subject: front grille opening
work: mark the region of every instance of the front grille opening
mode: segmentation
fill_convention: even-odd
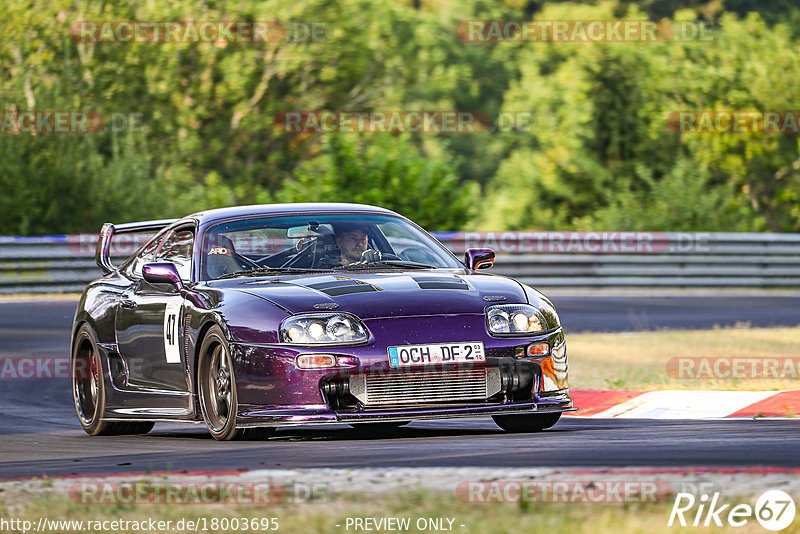
[[[372,371],[334,379],[322,383],[322,392],[333,410],[356,411],[396,407],[465,406],[484,404],[499,404],[531,399],[533,391],[539,382],[535,367],[529,362],[521,362],[511,358],[500,360],[499,365],[490,367],[395,369],[383,372]]]
[[[478,401],[484,401],[495,394],[500,390],[499,374],[494,370],[487,368],[452,369],[434,368],[426,368],[415,370],[395,370],[384,373],[368,373],[351,376],[349,383],[349,391],[364,407],[445,404],[460,404]]]

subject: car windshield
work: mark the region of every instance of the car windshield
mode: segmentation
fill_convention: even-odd
[[[202,246],[202,271],[204,279],[210,279],[268,273],[273,271],[300,272],[327,270],[383,270],[441,268],[462,268],[461,264],[435,240],[406,220],[392,216],[353,214],[310,215],[254,218],[226,222],[211,227],[205,234]]]

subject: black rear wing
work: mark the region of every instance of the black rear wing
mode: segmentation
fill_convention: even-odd
[[[117,268],[110,262],[110,245],[112,237],[117,234],[150,231],[159,231],[180,219],[165,219],[163,220],[157,220],[140,222],[128,223],[116,225],[112,223],[104,223],[100,232],[100,237],[97,243],[95,258],[97,264],[106,274],[113,271]]]

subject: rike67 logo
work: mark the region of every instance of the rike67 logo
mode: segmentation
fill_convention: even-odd
[[[702,494],[698,497],[690,493],[677,493],[667,526],[672,526],[676,520],[682,526],[707,527],[711,526],[722,527],[726,521],[731,527],[740,527],[745,525],[754,517],[762,527],[771,531],[780,531],[791,525],[795,517],[795,504],[791,496],[780,490],[769,490],[762,494],[757,500],[754,507],[748,504],[721,504],[720,499],[720,493],[716,492],[711,496],[707,494]]]

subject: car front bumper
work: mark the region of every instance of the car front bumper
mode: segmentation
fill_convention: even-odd
[[[359,412],[335,412],[326,405],[284,406],[265,407],[261,406],[240,406],[237,422],[237,426],[245,427],[307,425],[317,424],[403,422],[421,420],[445,419],[508,414],[534,414],[575,411],[568,391],[563,391],[553,395],[543,396],[534,401],[502,404],[478,404],[470,406],[449,407],[445,405],[414,408],[400,408]]]
[[[232,342],[230,346],[236,377],[239,407],[236,424],[243,426],[273,426],[336,423],[365,423],[465,417],[514,413],[542,413],[574,410],[568,388],[566,348],[562,329],[523,338],[496,338],[485,334],[484,316],[462,316],[458,317],[426,317],[421,328],[419,319],[392,319],[368,324],[373,336],[368,344],[346,347],[331,347],[317,350],[284,345],[267,345]],[[405,396],[398,395],[397,403],[390,393],[379,402],[365,401],[364,391],[359,388],[364,376],[421,375],[399,377],[417,383],[422,390],[435,379],[437,370],[469,377],[470,372],[487,370],[486,397],[426,398],[424,394],[413,396],[407,383],[403,383]],[[482,341],[485,348],[486,362],[477,365],[433,366],[414,368],[389,368],[387,353],[387,345],[442,342],[442,340]],[[310,352],[334,354],[340,365],[334,369],[297,369],[296,356]],[[548,342],[551,348],[564,347],[557,358],[555,350],[545,357],[528,357],[526,351],[530,344]],[[449,384],[440,384],[439,391],[451,392],[458,379],[451,375]],[[501,388],[497,390],[498,374]]]

